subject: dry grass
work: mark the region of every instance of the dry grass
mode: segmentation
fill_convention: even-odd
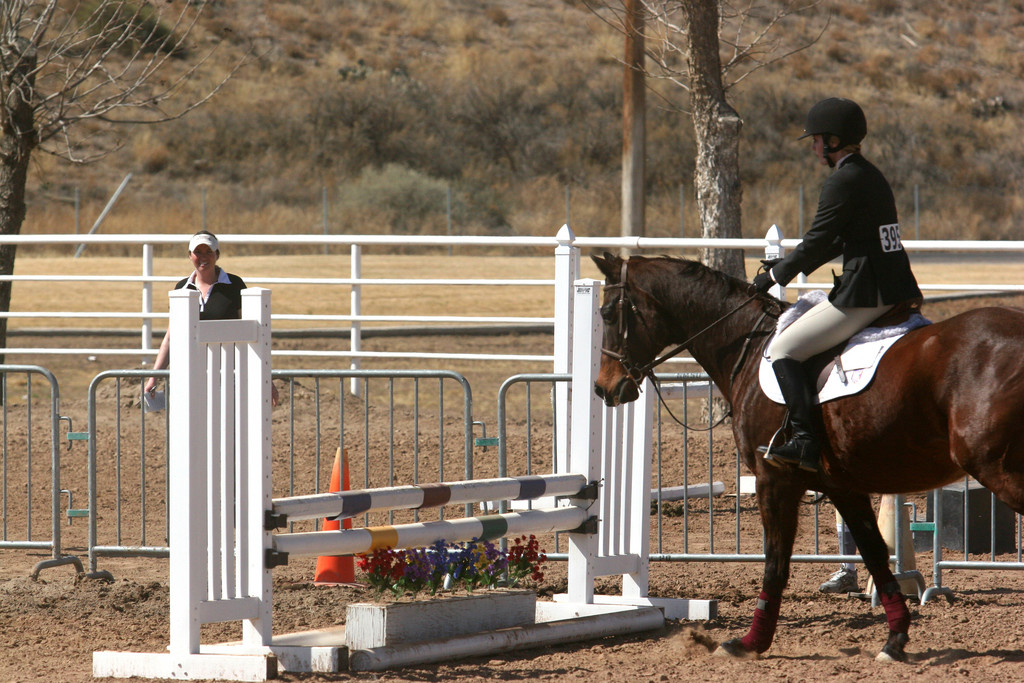
[[[621,38],[577,3],[549,0],[527,3],[391,2],[305,0],[261,6],[234,0],[209,4],[200,43],[220,34],[230,38],[191,91],[216,82],[248,43],[256,49],[249,64],[213,103],[182,122],[161,127],[116,130],[121,149],[96,166],[70,167],[38,154],[35,161],[25,233],[72,232],[73,214],[67,199],[76,187],[82,192],[82,223],[88,228],[127,171],[136,175],[103,231],[190,233],[201,221],[201,191],[208,193],[208,226],[219,232],[317,232],[321,226],[320,188],[329,187],[331,230],[350,232],[437,232],[444,223],[443,209],[409,227],[378,201],[343,207],[336,200],[358,184],[362,170],[394,164],[422,174],[425,183],[449,184],[467,211],[456,219],[457,233],[545,234],[565,218],[565,187],[571,188],[573,221],[579,235],[617,234],[619,226]],[[913,188],[921,188],[922,238],[1014,238],[1022,195],[1018,160],[1024,156],[1024,144],[1016,134],[1024,101],[1024,58],[1017,53],[1022,9],[1012,3],[866,1],[822,5],[794,17],[784,28],[786,40],[807,40],[835,9],[830,28],[820,42],[732,88],[729,97],[743,117],[744,235],[760,235],[768,225],[797,226],[799,187],[805,187],[805,213],[810,212],[824,176],[797,138],[805,109],[818,97],[835,94],[835,83],[866,106],[871,124],[865,152],[892,178],[905,226],[913,220]],[[665,82],[652,83],[648,121],[649,235],[678,235],[679,185],[685,186],[688,213],[696,209],[691,178],[695,148],[685,92]],[[498,134],[508,134],[508,150],[492,144]],[[495,100],[502,92],[521,92],[507,101]],[[694,213],[688,234],[698,234]]]

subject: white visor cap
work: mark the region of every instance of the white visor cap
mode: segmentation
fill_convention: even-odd
[[[219,244],[217,238],[211,234],[207,233],[202,233],[193,236],[190,241],[189,246],[189,252],[193,253],[196,247],[202,244],[208,245],[212,251],[219,251]]]

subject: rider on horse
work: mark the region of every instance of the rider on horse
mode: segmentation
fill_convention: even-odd
[[[786,258],[764,261],[764,269],[754,277],[752,289],[765,294],[775,283],[784,286],[801,272],[807,275],[837,256],[843,255],[843,269],[828,297],[779,333],[769,345],[768,354],[789,412],[792,436],[784,445],[772,447],[768,455],[769,462],[793,465],[810,472],[820,472],[820,449],[827,440],[816,403],[815,378],[808,373],[803,362],[853,336],[898,304],[921,300],[921,294],[900,239],[897,212],[893,193],[883,174],[860,154],[860,143],[867,131],[865,114],[853,100],[830,97],[815,104],[807,115],[804,137],[813,136],[812,149],[820,163],[834,169],[822,188],[815,219],[802,241]]]

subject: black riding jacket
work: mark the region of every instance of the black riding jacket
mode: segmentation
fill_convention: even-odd
[[[772,277],[784,286],[800,273],[809,274],[831,259],[843,255],[842,275],[837,277],[828,298],[834,305],[842,307],[874,307],[881,304],[894,304],[920,298],[921,293],[900,240],[897,212],[892,191],[883,174],[860,154],[851,154],[841,160],[837,169],[829,176],[822,189],[816,214],[811,226],[800,244],[772,269]]]

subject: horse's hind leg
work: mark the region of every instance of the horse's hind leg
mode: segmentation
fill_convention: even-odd
[[[790,562],[797,526],[799,500],[807,489],[801,477],[788,477],[784,474],[768,473],[757,476],[757,498],[766,540],[766,557],[762,586],[749,632],[743,637],[723,642],[715,653],[719,656],[746,657],[756,657],[767,650],[773,641],[777,626],[783,592],[788,582],[790,570]]]
[[[885,611],[890,633],[887,641],[878,658],[884,660],[905,661],[904,647],[909,638],[910,613],[898,582],[889,567],[889,551],[881,534],[868,496],[853,494],[837,494],[830,496],[838,511],[842,515],[856,542],[859,550],[879,592],[880,599]]]

